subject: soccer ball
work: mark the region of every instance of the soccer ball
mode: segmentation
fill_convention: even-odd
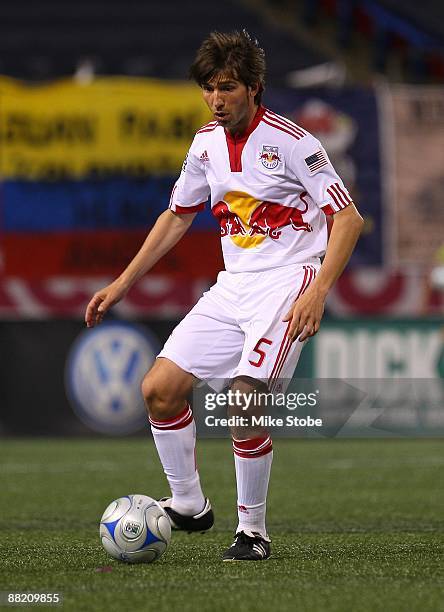
[[[111,502],[104,512],[100,522],[100,536],[103,547],[115,559],[131,563],[149,563],[158,559],[165,551],[169,544],[171,537],[171,526],[168,516],[158,502],[150,497],[140,494],[131,494]]]

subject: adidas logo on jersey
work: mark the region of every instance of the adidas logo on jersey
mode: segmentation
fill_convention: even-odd
[[[200,161],[205,163],[205,162],[210,162],[209,157],[206,149],[201,155],[199,159],[200,159]]]

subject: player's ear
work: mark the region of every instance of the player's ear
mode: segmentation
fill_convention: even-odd
[[[254,99],[258,93],[260,89],[260,84],[258,83],[248,87],[249,96],[253,98]]]

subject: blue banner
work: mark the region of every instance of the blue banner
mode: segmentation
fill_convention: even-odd
[[[168,206],[171,191],[175,177],[150,177],[138,180],[122,177],[115,177],[107,180],[89,180],[48,182],[6,181],[2,188],[2,227],[4,232],[52,232],[115,229],[145,229],[153,225],[157,218]],[[199,229],[218,228],[208,206],[206,211],[198,214],[192,226],[193,230]]]

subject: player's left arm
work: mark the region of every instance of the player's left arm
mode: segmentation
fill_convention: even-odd
[[[289,338],[293,341],[297,338],[302,341],[316,334],[319,329],[324,310],[325,301],[329,291],[343,271],[350,258],[362,229],[364,221],[354,205],[350,205],[333,215],[333,223],[324,260],[317,276],[305,292],[294,304],[283,320],[291,321],[288,333]]]

